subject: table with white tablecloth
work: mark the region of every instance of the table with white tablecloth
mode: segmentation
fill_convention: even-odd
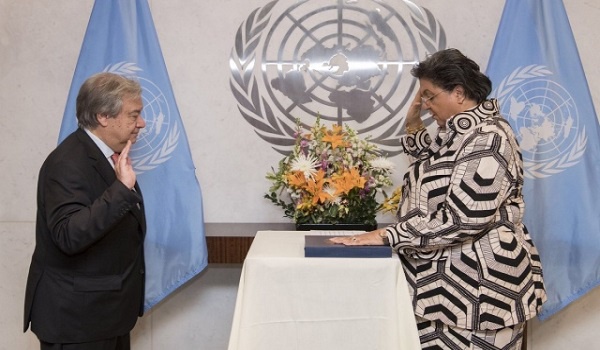
[[[259,231],[256,235],[244,263],[240,280],[228,350],[336,350],[366,350],[373,349],[407,350],[420,349],[415,321],[402,266],[396,254],[389,258],[304,258],[304,236],[311,232],[293,231]]]

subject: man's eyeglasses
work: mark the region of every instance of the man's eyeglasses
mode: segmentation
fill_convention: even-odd
[[[429,97],[423,98],[425,97],[421,97],[421,101],[422,105],[426,105],[429,106],[433,99],[438,95],[444,91],[445,90],[442,90]]]

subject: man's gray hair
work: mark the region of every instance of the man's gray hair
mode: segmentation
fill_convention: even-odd
[[[76,114],[79,127],[94,130],[98,125],[97,114],[108,116],[112,118],[117,116],[121,111],[123,102],[123,98],[128,97],[134,98],[140,96],[142,91],[140,84],[135,80],[114,73],[103,72],[94,75],[88,78],[82,85],[79,91],[76,102]]]

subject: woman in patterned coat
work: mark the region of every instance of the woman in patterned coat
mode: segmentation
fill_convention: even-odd
[[[525,322],[537,315],[546,299],[539,255],[523,223],[524,205],[522,193],[523,167],[520,150],[510,125],[500,116],[497,100],[487,98],[491,91],[491,80],[480,71],[479,66],[455,48],[437,52],[415,66],[411,72],[420,81],[420,87],[409,109],[406,121],[407,134],[402,140],[405,152],[410,158],[410,164],[404,178],[402,197],[397,214],[397,224],[360,235],[333,239],[338,243],[357,245],[389,243],[400,255],[408,282],[421,343],[423,349],[521,349]],[[428,110],[437,124],[437,133],[433,140],[421,120],[421,110]]]

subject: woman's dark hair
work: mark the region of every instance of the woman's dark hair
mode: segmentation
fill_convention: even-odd
[[[472,99],[480,103],[486,100],[492,89],[492,84],[490,79],[480,71],[479,65],[472,60],[465,56],[457,49],[450,48],[436,52],[417,64],[412,68],[411,73],[416,78],[429,80],[435,85],[440,87],[446,91],[452,91],[455,87],[461,85],[464,89],[465,97]]]

